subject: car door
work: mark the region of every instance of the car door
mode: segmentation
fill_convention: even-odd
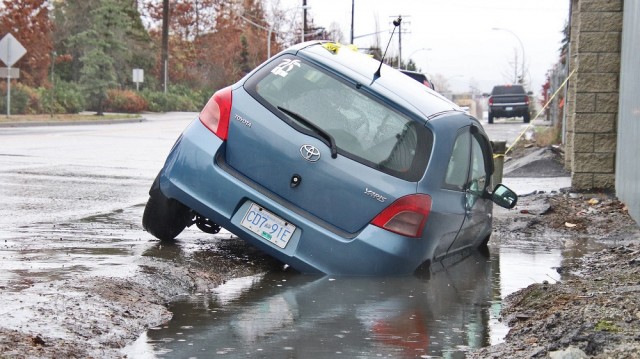
[[[450,155],[446,163],[447,163],[442,184],[442,198],[438,203],[439,210],[433,214],[438,226],[441,230],[441,234],[437,235],[439,239],[438,244],[434,252],[434,258],[438,259],[446,255],[450,250],[459,234],[466,216],[466,194],[465,190],[468,182],[471,148],[471,135],[468,124],[458,129],[455,135],[455,139],[451,140],[452,148],[447,151]]]
[[[475,126],[470,126],[470,147],[469,176],[464,186],[465,206],[465,217],[462,226],[450,251],[457,250],[468,247],[476,246],[491,233],[492,203],[490,199],[483,195],[490,184],[490,178],[493,170],[492,159],[492,151],[488,140],[484,134]]]

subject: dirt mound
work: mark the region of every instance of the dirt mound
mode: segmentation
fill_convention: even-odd
[[[633,243],[606,249],[589,256],[574,266],[563,267],[558,270],[568,273],[569,279],[554,284],[542,283],[532,285],[507,297],[502,312],[503,318],[511,328],[504,343],[479,350],[469,355],[470,358],[588,358],[640,358],[640,244]]]
[[[533,147],[521,149],[525,153],[512,157],[508,157],[504,164],[503,177],[565,177],[570,176],[570,173],[564,169],[562,162],[562,153],[559,147],[550,146],[541,148]]]

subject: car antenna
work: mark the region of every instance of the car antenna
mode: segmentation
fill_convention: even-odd
[[[383,63],[385,56],[394,34],[397,27],[400,26],[402,19],[400,15],[396,20],[393,21],[393,23],[394,27],[384,53],[380,61],[380,62],[379,66],[377,70],[374,74],[374,80],[380,77],[381,75],[381,67]]]

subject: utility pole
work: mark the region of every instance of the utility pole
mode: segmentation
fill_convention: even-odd
[[[354,4],[355,0],[352,0],[351,13],[351,25],[350,40],[350,44],[353,44],[354,42]]]
[[[168,38],[169,16],[169,0],[163,0],[163,11],[162,34],[162,55],[161,53],[162,61],[162,80],[164,88],[164,93],[168,92],[167,91],[168,73]]]
[[[303,31],[302,38],[303,43],[305,40],[305,36],[307,32],[307,0],[303,0],[302,2],[303,14],[303,26],[302,33]]]
[[[398,26],[398,30],[399,30],[398,34],[399,44],[398,66],[398,67],[396,68],[401,69],[402,65],[401,66],[402,52],[402,42],[401,38],[402,32],[402,22],[400,22],[400,23]],[[401,19],[402,18],[400,14],[397,19]]]

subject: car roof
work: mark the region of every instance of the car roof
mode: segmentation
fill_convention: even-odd
[[[406,70],[400,69],[399,71],[405,74],[406,75],[411,77],[415,79],[419,79],[421,81],[428,80],[427,76],[425,74],[415,71]]]
[[[397,70],[385,64],[381,66],[380,77],[374,76],[380,65],[379,61],[366,54],[361,53],[347,46],[326,42],[307,42],[291,48],[285,52],[291,52],[329,68],[338,73],[357,82],[363,86],[367,86],[370,90],[383,96],[410,111],[429,119],[447,112],[464,112],[459,106],[432,90]]]
[[[524,87],[521,85],[513,84],[510,84],[506,85],[498,85],[494,86],[492,90],[492,94],[500,95],[501,94],[524,94],[525,92]]]

